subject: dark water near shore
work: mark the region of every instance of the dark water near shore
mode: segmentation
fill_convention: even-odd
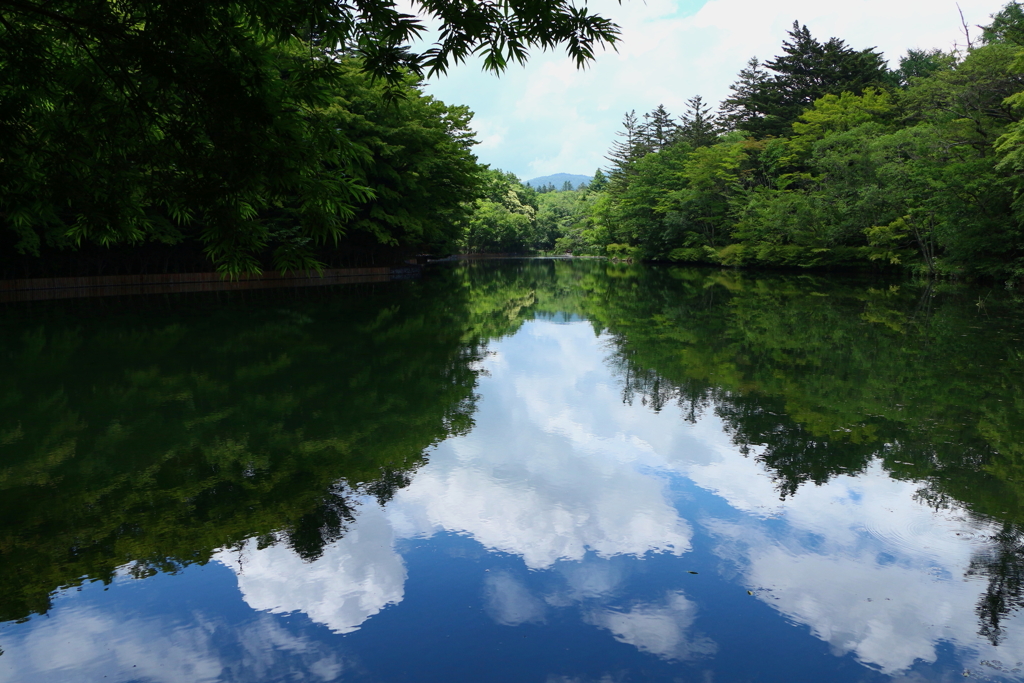
[[[611,265],[605,262],[525,260],[440,267],[421,281],[365,286],[14,304],[0,310],[0,681],[251,681],[508,682],[1012,680],[1024,678],[1024,304],[1005,292],[943,285]]]

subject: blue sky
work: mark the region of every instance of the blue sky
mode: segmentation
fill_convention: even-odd
[[[626,111],[635,109],[639,115],[663,103],[672,114],[682,114],[687,100],[697,94],[714,105],[727,95],[736,74],[753,55],[765,60],[775,55],[794,19],[806,23],[817,38],[839,37],[855,48],[877,46],[893,62],[910,47],[950,49],[964,42],[956,0],[786,0],[755,2],[751,0],[623,0],[590,0],[589,7],[615,20],[624,30],[618,52],[601,53],[589,68],[581,72],[561,53],[536,53],[526,67],[513,67],[499,77],[481,71],[480,61],[472,61],[428,82],[427,92],[450,104],[467,104],[475,113],[474,124],[480,143],[475,150],[481,162],[516,173],[523,180],[559,172],[590,175],[600,166]],[[1005,3],[1001,0],[960,0],[959,5],[970,25],[982,24]]]

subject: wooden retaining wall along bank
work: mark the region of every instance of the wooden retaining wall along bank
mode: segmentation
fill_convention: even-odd
[[[396,268],[386,267],[340,269],[324,269],[321,274],[314,272],[292,272],[286,274],[274,271],[227,280],[217,273],[180,273],[86,277],[65,277],[10,280],[0,280],[0,302],[7,302],[104,296],[189,292],[264,289],[279,287],[293,287],[385,282],[416,277],[421,271],[416,265]]]

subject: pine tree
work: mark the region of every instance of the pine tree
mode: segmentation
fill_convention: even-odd
[[[641,126],[641,137],[646,148],[653,152],[658,152],[669,146],[676,138],[678,126],[674,122],[670,113],[660,103],[657,108],[644,116],[644,122]]]
[[[741,96],[737,90],[748,84],[738,84],[733,88],[737,93],[726,101],[730,107],[732,119],[739,120],[738,127],[758,137],[789,135],[792,122],[818,99],[828,94],[839,95],[845,91],[860,95],[867,86],[883,86],[892,81],[883,56],[872,48],[857,51],[847,46],[843,40],[834,37],[823,43],[813,37],[806,25],[795,22],[782,46],[783,54],[765,62],[762,66],[774,73],[758,82],[752,81]],[[760,75],[752,72],[748,64],[749,79],[762,79]]]
[[[991,16],[992,21],[990,25],[982,27],[982,42],[986,44],[1002,42],[1020,46],[1024,46],[1024,6],[1019,2],[1015,1],[1009,3],[997,13]]]
[[[678,128],[677,136],[679,140],[687,143],[694,148],[709,146],[717,142],[720,129],[717,118],[711,111],[711,107],[704,104],[701,96],[698,95],[687,101],[687,112],[680,117],[681,124]]]
[[[736,82],[730,85],[731,95],[722,102],[719,109],[718,119],[725,130],[747,129],[747,124],[757,124],[764,117],[747,105],[772,76],[762,66],[756,56],[748,60],[746,67],[739,72]]]
[[[614,181],[623,181],[631,172],[633,163],[651,151],[645,142],[641,125],[634,109],[625,115],[622,126],[622,130],[615,132],[621,139],[614,142],[610,151],[606,158],[613,164],[609,174],[609,178]]]
[[[954,56],[936,48],[930,50],[908,49],[906,55],[899,59],[899,68],[894,73],[896,84],[904,88],[910,85],[911,79],[928,77],[937,72],[951,68],[954,64]]]

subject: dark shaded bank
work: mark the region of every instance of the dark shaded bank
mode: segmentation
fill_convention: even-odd
[[[0,281],[45,278],[64,278],[203,273],[217,273],[217,265],[205,254],[202,242],[186,240],[177,244],[149,243],[105,246],[86,241],[74,247],[52,245],[44,242],[38,245],[39,254],[19,253],[17,236],[10,232],[0,230]],[[398,267],[417,255],[418,247],[409,245],[394,246],[380,243],[372,234],[352,233],[342,244],[313,248],[314,258],[328,269],[375,268]],[[269,250],[258,255],[257,263],[265,271],[274,271],[273,255]]]
[[[218,273],[209,272],[193,273],[173,273],[154,275],[130,275],[68,278],[41,278],[0,281],[0,302],[26,301],[106,296],[158,294],[172,294],[209,291],[230,291],[292,287],[309,287],[345,284],[377,283],[419,278],[423,269],[418,265],[403,264],[396,267],[338,269],[325,269],[320,272],[266,272],[255,275],[245,275],[229,279]]]

